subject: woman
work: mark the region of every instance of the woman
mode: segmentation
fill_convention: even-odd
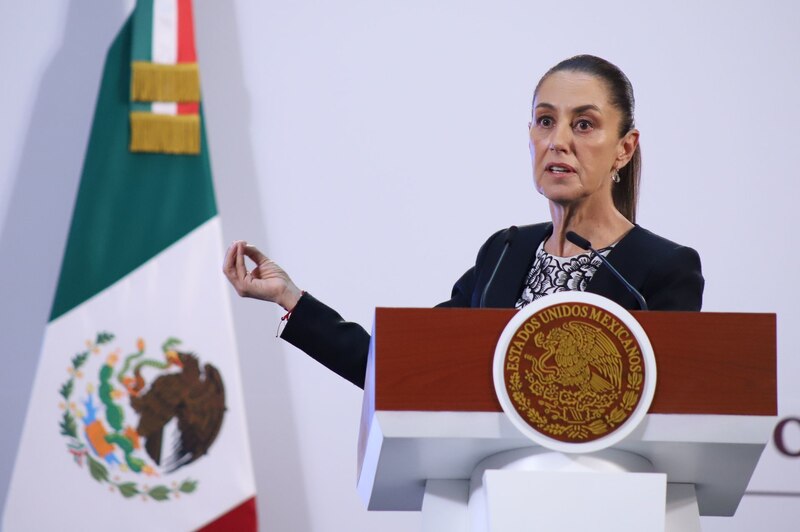
[[[486,295],[485,306],[520,308],[544,295],[565,290],[583,290],[603,295],[629,309],[639,309],[637,301],[603,264],[566,239],[567,232],[573,231],[592,242],[642,295],[651,310],[700,310],[704,283],[698,254],[635,225],[640,165],[639,133],[634,126],[634,98],[630,81],[616,66],[600,58],[583,54],[560,62],[546,73],[535,89],[529,135],[535,188],[549,201],[552,222],[520,227]],[[357,386],[363,387],[370,336],[359,325],[345,321],[336,312],[298,288],[278,265],[247,244],[238,240],[228,249],[223,270],[240,295],[279,303],[291,316],[281,336]],[[495,233],[482,247],[473,266],[455,283],[450,300],[439,305],[447,307],[476,307],[505,246],[508,229]],[[257,266],[248,273],[243,257],[253,259]]]

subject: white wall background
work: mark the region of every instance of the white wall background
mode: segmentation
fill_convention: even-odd
[[[498,227],[546,220],[547,206],[531,187],[526,131],[531,91],[542,72],[560,59],[578,53],[594,53],[617,63],[630,76],[636,91],[644,160],[641,225],[700,250],[707,282],[705,310],[778,313],[781,416],[800,414],[798,275],[798,209],[800,132],[800,4],[788,1],[665,2],[599,1],[317,1],[195,0],[196,22],[213,169],[227,239],[244,238],[256,243],[284,265],[299,284],[369,329],[374,306],[428,306],[447,298],[452,282],[470,265],[481,242]],[[0,500],[4,499],[65,241],[105,52],[131,6],[131,0],[29,0],[0,3],[0,98],[4,109],[0,127],[0,416]],[[417,531],[420,517],[413,513],[366,513],[355,493],[355,449],[362,392],[274,337],[280,311],[265,304],[237,299],[234,305],[264,531]],[[704,531],[796,530],[800,515],[799,496],[749,495],[733,519],[705,518]],[[800,493],[800,460],[781,457],[769,446],[749,489]],[[787,442],[800,449],[800,431],[794,430]]]

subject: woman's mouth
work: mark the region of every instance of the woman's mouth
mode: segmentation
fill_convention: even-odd
[[[575,169],[569,165],[562,163],[551,163],[545,166],[546,171],[550,172],[556,175],[565,175],[571,173],[575,173]]]

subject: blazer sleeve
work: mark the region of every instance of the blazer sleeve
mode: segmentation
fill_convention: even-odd
[[[693,248],[677,245],[671,253],[658,262],[646,279],[642,287],[642,292],[648,304],[649,310],[666,310],[697,311],[701,310],[704,284],[699,254]]]
[[[357,386],[363,389],[365,378],[370,340],[370,335],[357,323],[345,321],[340,314],[306,292],[294,308],[280,337],[303,351],[320,363]]]
[[[303,351],[315,360],[360,388],[364,387],[370,340],[370,334],[357,323],[347,321],[336,311],[315,298],[310,293],[305,293],[294,308],[280,337]],[[439,307],[470,307],[476,283],[476,270],[484,261],[490,244],[500,233],[499,231],[483,245],[477,256],[476,265],[468,270],[454,285],[450,299],[436,306]]]

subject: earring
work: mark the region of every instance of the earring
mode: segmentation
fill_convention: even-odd
[[[620,181],[620,177],[619,173],[617,169],[616,168],[612,174],[611,173],[611,178],[614,183],[619,183]]]

